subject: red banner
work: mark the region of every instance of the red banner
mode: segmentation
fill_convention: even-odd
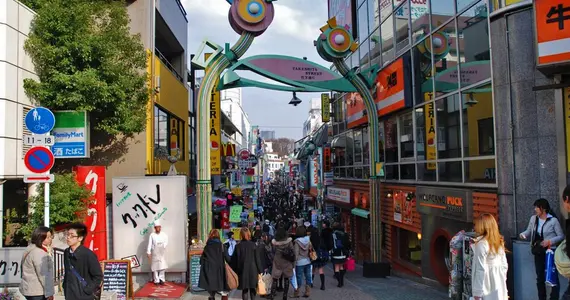
[[[90,189],[93,195],[92,202],[89,206],[88,213],[85,222],[88,229],[88,233],[83,244],[93,251],[97,256],[100,261],[107,259],[107,244],[106,221],[106,197],[105,174],[105,167],[101,166],[77,166],[73,168],[75,173],[77,182],[81,184],[85,184],[86,188]]]

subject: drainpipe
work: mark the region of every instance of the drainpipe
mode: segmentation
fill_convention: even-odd
[[[151,23],[150,42],[151,54],[151,80],[150,84],[151,92],[151,114],[154,119],[154,105],[156,81],[155,74],[155,51],[156,29],[156,0],[151,0],[151,7],[150,11]],[[155,163],[154,154],[156,149],[155,148],[154,142],[150,141],[151,148],[152,162],[150,165],[150,173],[155,175]],[[155,122],[151,122],[151,133],[154,135],[155,130],[154,125]]]

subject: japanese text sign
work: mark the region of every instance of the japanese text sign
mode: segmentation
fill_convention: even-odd
[[[327,93],[322,93],[321,96],[321,108],[322,122],[325,123],[329,122],[330,120],[330,101],[329,94]]]
[[[537,47],[537,65],[540,66],[556,64],[570,63],[570,2],[567,0],[535,0],[534,4]]]
[[[229,218],[230,222],[235,223],[237,223],[241,221],[241,215],[243,208],[241,205],[235,205],[230,207],[230,214]]]

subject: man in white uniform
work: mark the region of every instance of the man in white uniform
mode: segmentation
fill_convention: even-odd
[[[161,225],[158,219],[154,223],[154,228],[155,232],[150,235],[149,241],[147,249],[147,253],[148,257],[151,262],[151,270],[153,274],[154,283],[162,285],[165,283],[165,271],[168,267],[165,257],[166,252],[166,248],[168,244],[168,237],[165,233],[161,231]]]

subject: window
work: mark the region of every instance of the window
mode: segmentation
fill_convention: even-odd
[[[155,156],[169,155],[172,156],[179,155],[179,160],[185,160],[185,125],[183,121],[155,105],[154,110],[154,123],[155,127],[154,132]]]
[[[400,117],[399,121],[400,145],[400,151],[401,151],[400,155],[402,159],[414,158],[413,132],[413,120],[412,113],[406,113]]]
[[[492,155],[495,153],[494,148],[495,150],[494,139],[494,133],[493,118],[484,119],[478,120],[479,147],[479,155]]]
[[[394,28],[393,19],[392,15],[382,23],[381,27],[381,31],[382,59],[383,65],[386,65],[394,59]]]
[[[357,164],[362,164],[363,160],[362,155],[362,131],[360,130],[355,130],[354,133],[354,163]]]
[[[420,236],[418,233],[406,230],[401,228],[397,228],[398,246],[398,257],[399,259],[416,267],[421,267],[421,260],[422,252]]]
[[[385,146],[386,163],[398,162],[398,153],[399,149],[398,145],[397,128],[397,119],[398,118],[394,117],[384,122]]]
[[[369,27],[368,20],[368,14],[367,7],[366,3],[365,3],[358,8],[357,20],[358,28],[358,37],[359,41],[363,41],[367,38],[368,34]]]
[[[409,46],[410,42],[409,35],[409,21],[410,15],[409,17],[410,11],[408,1],[403,1],[403,4],[399,6],[394,13],[396,26],[396,52],[400,53]]]

